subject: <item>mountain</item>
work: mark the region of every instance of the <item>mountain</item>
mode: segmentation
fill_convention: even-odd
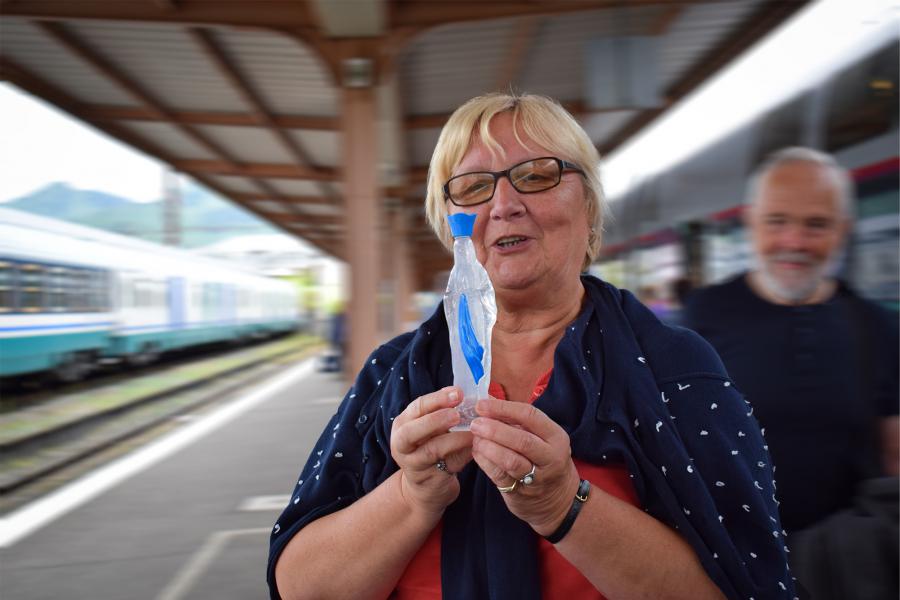
[[[140,203],[118,196],[94,190],[80,190],[61,182],[55,182],[25,196],[0,204],[1,206],[157,242],[163,242],[163,201]],[[278,230],[246,211],[217,197],[199,186],[189,183],[182,187],[181,218],[181,246],[189,248],[203,246],[238,236],[276,233]]]

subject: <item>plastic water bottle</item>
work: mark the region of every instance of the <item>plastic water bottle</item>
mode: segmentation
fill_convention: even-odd
[[[476,417],[475,404],[480,399],[487,398],[491,372],[491,336],[497,313],[494,290],[486,271],[477,258],[471,237],[476,215],[461,213],[448,216],[448,220],[454,239],[454,265],[450,274],[444,298],[444,309],[448,324],[454,377],[452,383],[463,391],[463,400],[458,407],[462,420],[452,431],[468,431],[471,423]]]

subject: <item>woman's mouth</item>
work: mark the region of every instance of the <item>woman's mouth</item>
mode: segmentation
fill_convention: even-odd
[[[526,241],[527,238],[520,236],[508,236],[499,239],[495,244],[501,248],[506,249],[514,247]]]

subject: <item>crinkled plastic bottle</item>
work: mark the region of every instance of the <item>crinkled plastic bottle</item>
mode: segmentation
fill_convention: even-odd
[[[497,313],[494,290],[486,271],[477,258],[471,237],[476,215],[461,213],[448,216],[448,220],[454,239],[454,265],[450,274],[444,298],[444,309],[448,324],[454,377],[453,384],[463,390],[463,401],[458,407],[462,420],[451,430],[458,431],[469,430],[471,422],[476,418],[475,405],[478,399],[487,398],[491,372],[491,336]]]

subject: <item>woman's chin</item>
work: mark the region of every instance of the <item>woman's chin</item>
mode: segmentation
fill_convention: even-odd
[[[495,290],[507,290],[511,291],[526,290],[534,286],[541,279],[539,273],[536,272],[535,265],[512,264],[507,262],[491,273],[491,279]]]

